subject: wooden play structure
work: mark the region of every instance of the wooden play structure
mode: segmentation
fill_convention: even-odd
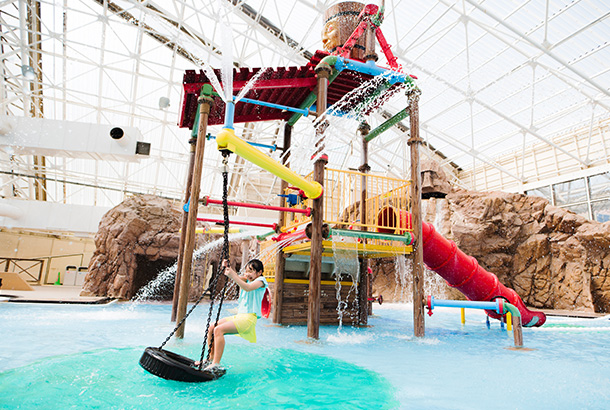
[[[186,189],[185,206],[194,207],[190,198],[198,198],[205,137],[208,125],[224,124],[224,128],[215,136],[219,149],[230,151],[282,178],[281,192],[287,196],[298,193],[300,205],[292,206],[283,198],[282,209],[277,224],[277,237],[266,239],[270,245],[275,239],[283,244],[267,264],[269,278],[273,285],[273,320],[277,323],[307,323],[308,337],[317,338],[320,323],[337,323],[337,284],[341,285],[340,298],[345,297],[347,315],[343,318],[344,322],[366,325],[368,315],[370,290],[367,259],[414,253],[415,286],[419,295],[416,311],[419,323],[415,334],[423,337],[423,262],[414,244],[421,226],[419,203],[419,175],[418,91],[413,77],[402,73],[379,27],[383,20],[383,7],[353,2],[335,4],[326,12],[323,36],[325,51],[317,51],[306,66],[274,69],[256,82],[238,105],[213,92],[205,72],[186,71],[184,78],[184,96],[180,126],[193,128],[191,144],[190,186]],[[350,92],[377,76],[383,76],[382,84],[365,92],[348,108],[365,113],[381,105],[391,96],[404,91],[409,102],[406,108],[374,130],[364,122],[358,129],[362,142],[363,159],[358,172],[326,168],[324,136],[328,123],[326,109]],[[303,116],[316,115],[319,120],[315,131],[319,141],[314,157],[314,171],[304,178],[289,169],[289,155],[283,155],[281,165],[236,136],[233,123],[273,120],[285,120],[283,149],[290,148],[292,126]],[[371,175],[368,163],[368,142],[407,116],[411,118],[410,144],[413,182]],[[184,212],[182,252],[179,260],[174,301],[175,319],[179,321],[184,317],[195,234],[196,212]],[[332,257],[338,246],[341,251],[351,252],[358,261],[358,274],[345,278],[334,278]],[[233,93],[241,90],[259,70],[241,68],[233,71]],[[391,67],[387,68],[377,66],[376,39]],[[176,334],[180,338],[185,330],[183,325]],[[337,237],[354,239],[337,243]],[[316,113],[309,111],[315,103]]]
[[[410,209],[409,192],[411,185],[409,181],[358,172],[324,168],[323,224],[320,281],[320,324],[336,324],[339,320],[337,312],[338,299],[346,304],[346,313],[341,318],[342,322],[362,325],[367,323],[371,289],[368,270],[368,259],[410,254],[412,250],[413,237],[409,212],[398,213],[399,209],[406,210]],[[293,324],[306,323],[308,311],[312,248],[315,244],[310,238],[313,225],[311,216],[294,216],[289,214],[284,219],[279,234],[262,244],[263,248],[262,257],[269,258],[265,262],[268,280],[274,287],[274,322],[282,324]],[[353,261],[350,274],[336,275],[335,261],[343,256],[336,253],[345,255]],[[308,199],[297,205],[304,208],[311,207],[313,200]],[[264,251],[265,247],[279,251],[270,255]]]
[[[213,91],[210,80],[204,72],[187,71],[184,76],[184,94],[180,126],[192,128],[190,176],[191,184],[186,189],[181,248],[174,297],[174,315],[178,325],[177,338],[183,335],[198,203],[211,204],[209,198],[200,199],[201,166],[208,124],[224,124],[222,130],[215,136],[218,148],[223,154],[226,174],[226,156],[232,152],[281,178],[282,205],[277,207],[232,202],[236,206],[261,207],[278,211],[280,217],[260,247],[270,250],[265,258],[266,274],[273,287],[273,321],[280,324],[307,323],[307,337],[318,339],[320,323],[349,323],[366,326],[370,312],[371,287],[368,260],[406,254],[413,258],[413,313],[414,335],[421,338],[425,335],[423,280],[424,261],[471,300],[489,301],[502,298],[518,308],[528,327],[544,324],[544,314],[528,311],[516,292],[501,285],[496,276],[480,267],[474,258],[464,255],[454,244],[438,235],[430,224],[422,223],[421,196],[419,116],[419,90],[415,83],[416,77],[405,74],[398,65],[379,27],[383,20],[383,7],[352,2],[334,4],[326,13],[323,36],[325,51],[317,51],[305,66],[267,70],[238,103]],[[325,139],[331,113],[326,110],[357,87],[359,98],[350,100],[349,110],[365,114],[382,105],[390,96],[405,93],[406,107],[374,129],[362,121],[357,130],[362,146],[362,162],[357,171],[328,168]],[[368,145],[371,140],[406,118],[409,118],[410,180],[393,179],[370,173],[368,162]],[[283,147],[286,151],[279,163],[234,134],[233,123],[284,120]],[[306,177],[291,171],[289,151],[294,124],[303,116],[315,115],[316,142],[313,171]],[[260,69],[233,69],[233,93],[242,90]],[[338,252],[357,262],[346,276],[335,270]],[[390,68],[377,66],[376,40],[385,56]],[[376,87],[360,87],[374,78],[382,79]],[[344,306],[343,315],[337,315],[338,298]],[[228,203],[226,188],[222,198],[225,209]],[[224,222],[226,230],[229,224],[228,216]]]

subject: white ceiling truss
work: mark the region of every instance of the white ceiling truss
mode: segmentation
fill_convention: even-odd
[[[136,163],[64,157],[20,155],[7,146],[0,146],[0,188],[3,196],[71,203],[113,206],[131,193],[150,193],[182,200],[188,167],[190,130],[178,128],[183,71],[221,67],[229,28],[234,67],[275,67],[303,65],[321,45],[322,14],[332,1],[228,0],[202,1],[188,0],[0,0],[1,60],[0,115],[34,116],[58,120],[137,127],[151,147],[151,156]],[[422,155],[439,161],[457,185],[474,190],[519,190],[530,184],[609,164],[610,74],[610,3],[603,0],[438,0],[388,0],[381,28],[405,72],[418,76],[421,135],[426,143]],[[409,178],[408,119],[371,141],[369,151],[372,172]],[[279,181],[267,172],[232,156],[232,196],[260,203],[275,202]],[[327,144],[331,168],[356,169],[360,166],[361,145],[354,120],[333,118]],[[292,136],[291,165],[305,175],[313,169],[308,160],[315,135],[311,120],[304,118],[296,125]],[[221,196],[220,158],[213,140],[206,142],[202,195]],[[238,124],[236,131],[259,143],[282,145],[283,124],[278,122]],[[366,118],[374,128],[407,105],[406,97],[401,93]],[[34,80],[25,79],[23,66],[34,67]],[[281,149],[268,154],[279,160]],[[379,65],[387,65],[381,51]],[[161,99],[169,100],[169,106],[161,107]],[[211,126],[212,135],[220,128]]]

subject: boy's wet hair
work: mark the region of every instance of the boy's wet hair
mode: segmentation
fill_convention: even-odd
[[[253,259],[248,262],[247,266],[251,266],[253,270],[254,270],[257,272],[263,272],[264,270],[264,266],[262,262],[258,259]]]

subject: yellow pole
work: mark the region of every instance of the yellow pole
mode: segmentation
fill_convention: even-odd
[[[507,332],[508,331],[512,331],[512,316],[511,312],[507,312],[506,315]]]
[[[308,198],[315,199],[319,198],[323,194],[323,189],[321,184],[315,181],[309,181],[283,165],[279,163],[244,141],[235,135],[235,130],[228,128],[223,128],[216,136],[217,145],[219,150],[227,149],[284,180],[290,184],[299,188],[306,194]]]
[[[195,233],[200,234],[223,234],[224,232],[224,228],[196,228]],[[229,233],[240,233],[242,232],[242,228],[229,228]]]
[[[461,312],[461,324],[464,325],[465,323],[465,308],[460,308]]]

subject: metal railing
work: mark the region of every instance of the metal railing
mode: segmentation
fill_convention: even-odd
[[[79,254],[74,254],[47,256],[43,257],[29,258],[0,257],[0,271],[5,272],[14,272],[21,276],[26,275],[26,282],[36,283],[40,285],[47,283],[52,261],[59,258],[76,257],[80,257],[80,261],[79,266],[82,266],[84,261],[84,253],[77,253]],[[43,270],[44,272],[44,279],[43,276]]]
[[[407,180],[358,172],[326,168],[324,176],[324,222],[338,228],[359,230],[364,227],[368,232],[385,232],[397,228],[397,220],[389,220],[385,214],[384,209],[389,207],[406,212],[410,211],[410,199],[409,190],[411,182]],[[287,218],[286,226],[282,228],[283,232],[310,222],[311,218],[299,215],[294,215]],[[360,204],[362,193],[363,181],[365,181],[367,194],[366,205],[366,221],[360,221]],[[304,208],[313,206],[310,199],[299,205]],[[401,232],[411,231],[410,224],[406,223]],[[313,174],[309,174],[307,178],[311,179]],[[286,193],[294,193],[290,191]]]
[[[16,273],[20,276],[25,273],[30,279],[25,280],[28,282],[35,282],[40,283],[42,275],[45,260],[38,258],[18,258],[0,257],[0,271],[5,272],[12,272]]]

